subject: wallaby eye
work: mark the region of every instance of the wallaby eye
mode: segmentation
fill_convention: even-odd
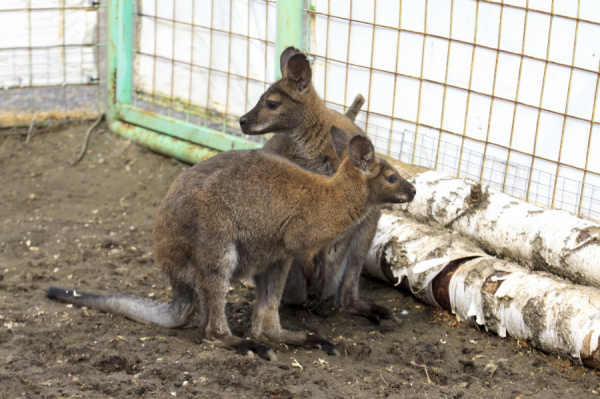
[[[387,180],[391,183],[395,183],[397,180],[397,176],[395,174],[391,174],[391,175],[387,177]]]
[[[278,108],[281,104],[281,103],[274,101],[269,100],[269,101],[266,102],[266,108],[270,110],[274,110]]]

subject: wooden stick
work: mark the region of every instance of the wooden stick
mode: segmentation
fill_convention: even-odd
[[[83,157],[87,148],[88,143],[90,135],[94,128],[100,123],[104,116],[104,114],[100,114],[98,118],[87,131],[85,136],[83,145],[81,150],[79,154],[75,160],[73,161],[71,165],[76,165]]]
[[[426,365],[420,365],[416,363],[413,361],[410,362],[410,363],[415,366],[419,367],[424,368],[426,375],[428,383],[434,385],[432,381],[430,379],[427,369]]]
[[[35,117],[32,117],[29,127],[27,135],[25,144],[28,144],[30,140],[31,134],[32,133],[35,120]]]

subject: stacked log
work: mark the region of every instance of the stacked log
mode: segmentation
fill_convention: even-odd
[[[479,196],[474,198],[471,184],[446,177],[434,180],[432,172],[426,172],[427,176],[414,176],[417,196],[405,211],[398,209],[384,211],[365,265],[365,271],[376,277],[407,288],[419,299],[452,312],[460,320],[474,323],[503,337],[509,336],[529,342],[539,349],[566,357],[591,367],[600,369],[600,289],[574,284],[550,272],[569,277],[578,282],[595,281],[595,269],[590,264],[598,257],[597,226],[557,211],[545,211],[486,188],[480,189]],[[540,213],[551,219],[543,223],[537,218]],[[500,259],[485,252],[482,248],[506,258]],[[493,238],[485,239],[487,230]],[[558,266],[552,262],[560,258]],[[509,259],[520,260],[521,265]],[[554,227],[552,232],[543,231]],[[543,225],[537,226],[535,220]]]
[[[600,288],[600,226],[592,222],[578,218],[564,211],[543,209],[500,192],[488,187],[482,187],[472,181],[450,177],[443,173],[435,171],[428,171],[414,176],[412,182],[417,190],[417,197],[405,208],[416,220],[424,222],[434,222],[442,226],[451,228],[472,240],[489,253],[514,261],[529,269],[546,271],[568,279],[575,283],[588,285]]]

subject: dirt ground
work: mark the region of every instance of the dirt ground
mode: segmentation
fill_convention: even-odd
[[[278,361],[242,357],[233,351],[203,343],[198,330],[169,330],[89,309],[79,309],[45,299],[44,290],[51,285],[90,291],[115,291],[163,300],[170,294],[153,259],[151,234],[156,208],[175,177],[188,166],[145,149],[107,132],[105,126],[92,136],[87,154],[79,165],[69,165],[80,150],[87,124],[33,137],[27,146],[23,137],[0,137],[0,398],[30,397],[55,398],[135,397],[164,398],[180,397],[221,398],[355,398],[386,397],[409,398],[534,398],[595,397],[600,390],[599,373],[531,348],[527,343],[501,338],[457,321],[451,314],[418,302],[408,293],[364,277],[361,296],[394,310],[401,323],[386,321],[377,326],[363,318],[333,311],[326,305],[327,317],[313,315],[303,309],[282,308],[282,322],[285,327],[312,331],[337,343],[344,355],[334,358],[316,350],[272,345],[277,351]],[[249,329],[253,289],[237,282],[230,291],[227,313],[233,332],[242,335]]]

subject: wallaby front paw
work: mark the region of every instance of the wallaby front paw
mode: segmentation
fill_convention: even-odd
[[[341,352],[339,348],[335,345],[328,341],[315,335],[307,335],[306,346],[317,349],[323,350],[329,355],[337,356],[341,356]]]
[[[392,312],[386,308],[378,305],[371,305],[371,306],[366,316],[369,320],[378,325],[382,319],[390,319],[394,316]]]
[[[253,358],[255,354],[263,358],[272,361],[278,360],[274,351],[269,346],[263,345],[251,340],[244,340],[239,344],[237,346],[237,350],[239,354],[249,357]]]
[[[305,306],[311,310],[315,309],[321,300],[322,298],[322,290],[319,289],[316,285],[309,285],[307,288],[306,302]]]

